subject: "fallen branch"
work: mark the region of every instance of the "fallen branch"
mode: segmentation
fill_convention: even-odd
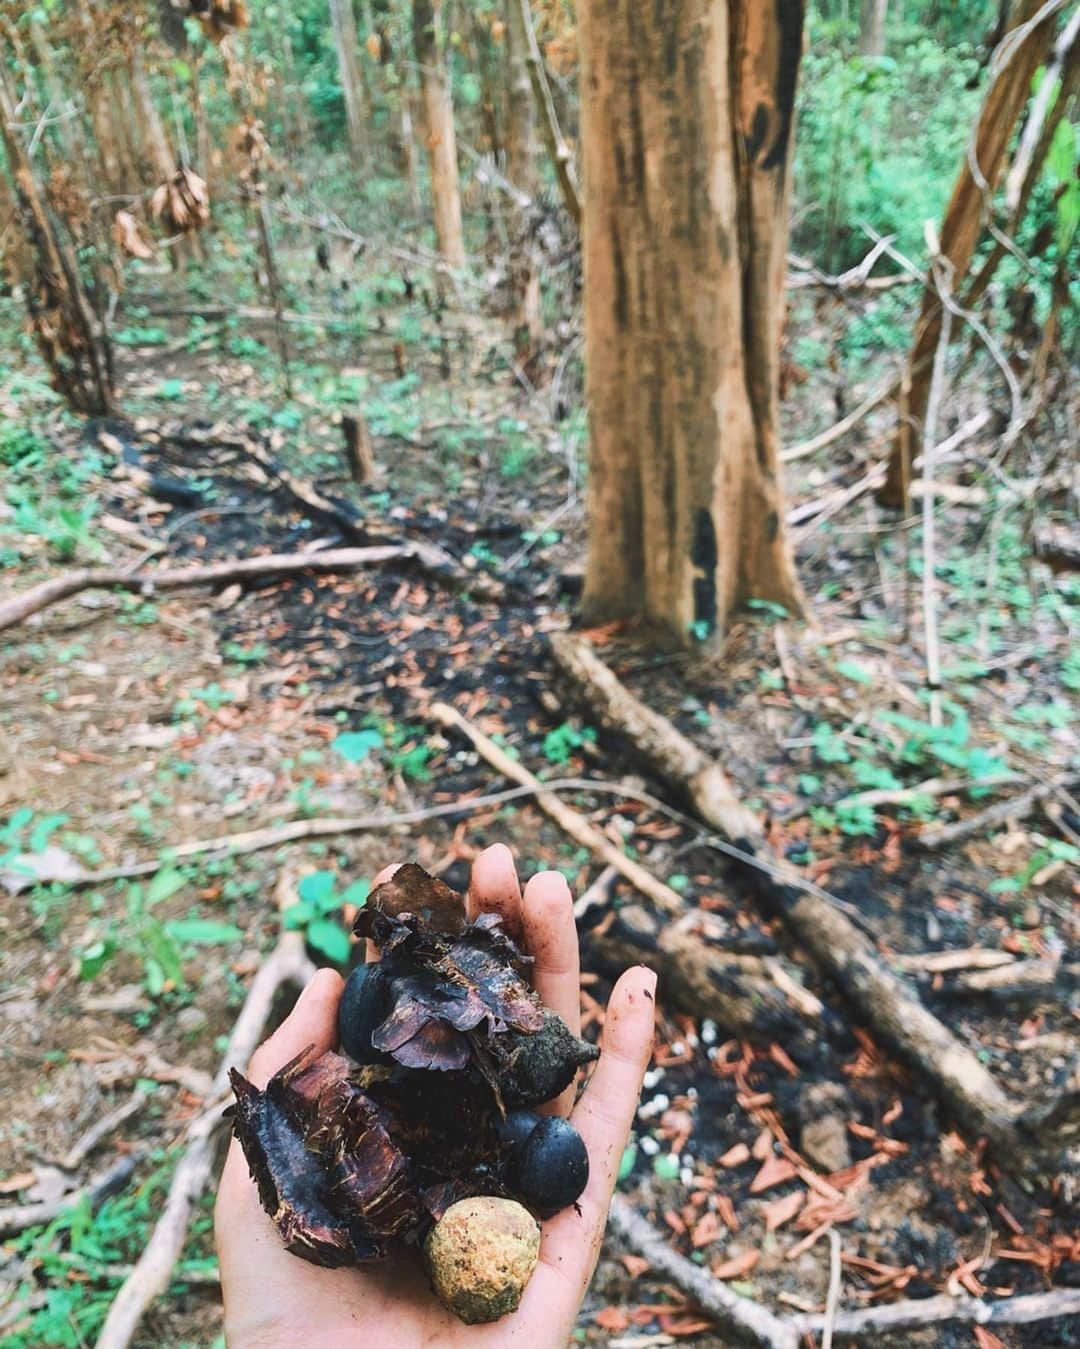
[[[899,388],[899,380],[895,379],[869,396],[849,414],[824,431],[805,441],[780,451],[781,463],[788,463],[809,456],[839,440],[857,425],[873,410],[894,396]]]
[[[133,1152],[120,1157],[85,1185],[53,1200],[0,1208],[0,1237],[10,1237],[29,1228],[48,1223],[87,1198],[93,1208],[106,1198],[124,1188],[143,1156],[143,1152]]]
[[[988,1301],[969,1297],[934,1296],[924,1299],[910,1299],[891,1304],[838,1313],[833,1328],[835,1339],[877,1344],[880,1335],[923,1327],[937,1327],[949,1322],[980,1326],[1029,1324],[1080,1313],[1080,1289],[1060,1288],[1053,1291]],[[799,1315],[789,1318],[797,1333],[813,1335],[821,1332],[825,1318],[818,1315]]]
[[[974,815],[934,829],[924,830],[916,838],[919,847],[930,850],[942,847],[992,828],[1009,820],[1021,820],[1031,813],[1035,807],[1048,797],[1054,795],[1066,780],[1059,776],[1044,782],[1038,783],[1016,797],[992,805]]]
[[[267,554],[199,566],[172,569],[128,571],[113,569],[79,569],[50,579],[0,603],[0,631],[20,624],[33,614],[74,595],[93,589],[116,589],[145,594],[161,591],[217,584],[273,575],[288,575],[307,571],[326,572],[352,570],[412,555],[411,545],[328,550],[320,552],[285,554]]]
[[[690,799],[699,818],[757,861],[767,863],[767,871],[750,866],[744,873],[762,899],[779,911],[802,946],[834,981],[863,1018],[867,1027],[914,1065],[948,1108],[955,1119],[975,1135],[984,1135],[1012,1165],[1030,1166],[1032,1150],[1023,1144],[1016,1128],[1019,1109],[971,1050],[924,1006],[912,988],[882,961],[870,940],[827,898],[807,888],[788,863],[772,854],[758,818],[739,801],[719,766],[675,727],[632,695],[580,636],[559,632],[550,638],[556,665],[577,687],[601,724],[630,742],[651,767]]]
[[[550,789],[451,706],[437,701],[427,709],[427,716],[440,726],[456,730],[465,736],[484,759],[503,776],[520,784],[535,796],[536,804],[576,841],[612,867],[659,908],[668,913],[682,913],[686,907],[676,891],[656,879],[647,869],[624,853],[580,813],[560,800]]]
[[[284,469],[270,453],[252,441],[246,441],[244,447],[248,456],[306,508],[334,522],[344,535],[366,545],[382,531],[347,500],[330,497],[305,480]],[[449,553],[428,541],[414,539],[403,542],[395,537],[382,540],[387,546],[395,546],[420,569],[445,584],[468,590],[480,598],[497,600],[503,597],[506,589],[501,582],[481,571],[470,571]]]
[[[69,1149],[60,1162],[61,1168],[73,1172],[98,1144],[121,1125],[143,1109],[149,1100],[149,1092],[137,1087],[127,1100],[95,1121]]]
[[[617,1194],[612,1199],[608,1219],[608,1232],[647,1260],[654,1270],[671,1280],[717,1323],[719,1329],[738,1338],[737,1342],[764,1346],[768,1349],[798,1349],[799,1335],[792,1318],[780,1318],[753,1300],[738,1295],[700,1266],[676,1252],[662,1235],[621,1196]]]
[[[167,1290],[184,1245],[193,1210],[214,1166],[216,1132],[222,1122],[222,1106],[202,1114],[187,1134],[186,1148],[175,1170],[163,1210],[140,1257],[116,1294],[98,1339],[96,1349],[127,1349],[150,1303]],[[226,1091],[231,1067],[245,1067],[261,1038],[278,990],[286,982],[304,984],[315,970],[305,952],[303,933],[284,931],[272,953],[256,972],[214,1079],[213,1094],[218,1097]]]
[[[819,1033],[822,1003],[770,958],[726,950],[707,915],[693,909],[674,921],[659,918],[637,905],[620,907],[613,921],[587,934],[592,948],[602,960],[620,969],[635,963],[645,964],[659,973],[666,1003],[696,1017],[707,1017],[723,1027],[725,1033],[750,1039],[759,1044],[788,1043],[811,1029]],[[776,969],[783,971],[778,982]]]

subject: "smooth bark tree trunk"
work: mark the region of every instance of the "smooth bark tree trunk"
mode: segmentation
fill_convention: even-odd
[[[630,0],[595,0],[579,10],[585,210],[584,246],[586,387],[590,423],[589,552],[583,601],[587,622],[635,618],[680,643],[722,631],[734,606],[749,599],[771,600],[799,613],[802,600],[785,534],[778,455],[778,373],[795,93],[803,35],[803,0],[661,0],[644,8]]]
[[[536,112],[527,63],[528,41],[519,0],[505,0],[505,47],[507,102],[507,154],[506,173],[511,183],[530,198],[535,196],[537,187],[536,144]]]
[[[354,168],[363,169],[367,165],[369,150],[357,53],[356,30],[350,0],[329,0],[340,77],[345,105],[348,141]]]
[[[429,160],[434,220],[439,251],[451,266],[463,266],[465,262],[455,131],[449,83],[436,21],[436,6],[433,0],[413,0],[412,10],[414,47],[419,70],[424,119],[424,130]]]
[[[1031,29],[1023,38],[1009,60],[991,81],[978,116],[972,144],[966,147],[963,162],[947,206],[940,232],[940,251],[952,269],[953,293],[963,294],[963,281],[981,236],[1004,167],[1011,137],[1021,112],[1030,95],[1033,76],[1048,55],[1054,32],[1054,16],[1050,16]],[[942,309],[936,287],[928,285],[923,297],[914,343],[907,359],[910,376],[907,421],[912,433],[910,443],[919,443],[929,397],[932,359],[941,333]],[[904,446],[908,438],[898,433],[893,445],[885,482],[878,497],[884,505],[900,507],[905,504],[905,486],[908,476],[904,460]],[[1012,10],[1009,32],[1032,19],[1042,6],[1042,0],[1019,0]],[[974,160],[983,181],[978,182],[971,166]]]
[[[885,27],[889,0],[863,0],[860,18],[859,53],[864,56],[879,57],[885,54]]]

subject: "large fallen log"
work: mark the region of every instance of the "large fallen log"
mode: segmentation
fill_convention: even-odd
[[[413,555],[411,545],[402,545],[339,549],[304,553],[256,555],[252,557],[229,559],[216,563],[172,569],[143,569],[132,571],[109,568],[78,569],[61,574],[0,602],[0,631],[18,625],[34,614],[60,601],[91,589],[114,589],[147,594],[161,591],[234,582],[269,576],[314,572],[349,571]]]
[[[781,915],[802,947],[839,988],[873,1034],[915,1067],[961,1127],[971,1134],[985,1137],[1005,1163],[1020,1171],[1038,1168],[1040,1138],[1024,1129],[1020,1109],[970,1049],[923,1005],[913,988],[882,961],[870,940],[817,887],[810,887],[789,864],[771,851],[757,816],[739,801],[721,768],[665,718],[644,705],[617,678],[583,637],[561,632],[550,639],[554,660],[605,729],[627,740],[652,769],[687,797],[697,816],[746,857],[745,876],[757,895]]]

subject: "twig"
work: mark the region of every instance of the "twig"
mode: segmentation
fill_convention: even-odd
[[[441,726],[457,730],[469,740],[480,755],[499,773],[529,789],[535,797],[536,804],[570,836],[616,870],[659,908],[668,913],[683,913],[685,905],[675,891],[658,880],[638,862],[627,856],[581,814],[561,801],[551,790],[450,705],[436,701],[427,711],[429,718]]]
[[[574,904],[574,918],[579,921],[595,906],[606,906],[610,899],[612,888],[619,874],[615,866],[607,865],[588,888],[584,891]]]
[[[127,1349],[149,1305],[168,1288],[174,1267],[182,1252],[195,1203],[204,1187],[214,1166],[215,1132],[223,1120],[220,1106],[200,1116],[187,1135],[186,1148],[176,1168],[163,1209],[146,1246],[113,1301],[97,1342],[97,1349]],[[227,1089],[229,1069],[246,1065],[263,1034],[278,989],[286,982],[305,983],[315,970],[306,955],[302,932],[284,932],[269,957],[257,970],[214,1079],[213,1095],[220,1095]]]
[[[1052,1291],[988,1301],[970,1297],[954,1297],[944,1294],[923,1299],[910,1299],[891,1304],[838,1313],[833,1331],[837,1338],[877,1344],[880,1336],[895,1332],[942,1325],[951,1322],[972,1325],[1012,1325],[1029,1324],[1080,1313],[1080,1289],[1060,1288]],[[790,1318],[797,1332],[814,1335],[821,1332],[825,1319],[818,1315],[800,1315]]]
[[[12,1236],[31,1227],[46,1224],[87,1198],[93,1206],[124,1187],[143,1158],[143,1152],[131,1152],[119,1158],[85,1185],[54,1200],[30,1204],[0,1208],[0,1237]]]
[[[842,1255],[840,1234],[831,1226],[828,1232],[830,1247],[830,1275],[822,1331],[821,1349],[831,1349],[841,1290],[842,1276]]]
[[[305,553],[259,555],[193,567],[132,572],[113,569],[84,569],[68,572],[44,582],[0,603],[0,631],[18,625],[34,614],[62,600],[91,589],[119,589],[141,594],[274,575],[287,575],[309,571],[322,572],[345,571],[414,556],[415,551],[411,543],[364,548],[339,549]]]
[[[143,1109],[149,1100],[149,1093],[137,1087],[128,1099],[96,1121],[71,1147],[60,1161],[62,1169],[74,1171],[98,1144],[118,1127]]]
[[[809,456],[839,440],[857,425],[873,410],[893,397],[899,387],[899,378],[895,378],[887,384],[869,396],[850,413],[828,429],[809,439],[782,450],[779,457],[784,464]]]
[[[672,1281],[717,1322],[721,1330],[738,1336],[739,1340],[774,1349],[798,1349],[799,1335],[792,1318],[780,1318],[753,1300],[737,1295],[702,1268],[673,1250],[663,1236],[619,1194],[612,1198],[608,1220],[608,1231],[646,1259],[654,1269]]]
[[[562,135],[532,18],[529,0],[511,0],[519,5],[527,46],[525,59],[547,149],[551,157],[564,204],[575,225],[580,229],[582,218],[582,206],[571,152]]]
[[[1010,819],[1023,819],[1041,802],[1058,791],[1065,779],[1059,776],[1046,782],[1038,783],[1017,796],[990,806],[974,815],[934,829],[923,830],[917,837],[918,846],[928,850],[942,847],[990,828]]]
[[[952,310],[948,303],[951,291],[952,266],[942,254],[933,224],[928,221],[925,227],[926,239],[931,258],[931,272],[943,306],[941,323],[934,357],[926,411],[923,421],[922,585],[926,672],[926,682],[929,692],[929,722],[936,727],[941,725],[941,673],[937,618],[935,513],[933,491],[935,460],[934,448],[939,413],[945,386],[948,349],[951,333]]]

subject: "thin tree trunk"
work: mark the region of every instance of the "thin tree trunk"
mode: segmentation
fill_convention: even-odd
[[[177,159],[170,145],[164,124],[157,109],[149,84],[142,52],[136,42],[131,49],[129,57],[129,69],[130,83],[142,129],[149,163],[158,183],[169,181],[176,171]]]
[[[562,135],[532,20],[529,0],[510,0],[517,6],[525,42],[525,60],[540,118],[541,127],[548,153],[552,161],[565,207],[575,224],[580,228],[582,216],[582,205],[571,151]],[[589,93],[585,84],[581,82],[583,105]],[[579,20],[579,35],[587,25]],[[607,10],[610,6],[602,5],[600,10]],[[582,43],[584,53],[584,37]]]
[[[505,0],[507,111],[507,152],[506,173],[511,183],[530,198],[535,196],[537,184],[535,101],[531,87],[527,62],[528,40],[519,0]]]
[[[34,169],[15,125],[17,117],[4,63],[0,59],[0,139],[5,149],[20,222],[33,258],[33,277],[26,285],[27,304],[34,335],[57,388],[76,411],[97,414],[108,413],[113,405],[112,374],[107,340],[93,312],[80,275],[73,249],[59,233],[54,215],[37,180]]]
[[[464,266],[465,260],[455,132],[450,88],[437,27],[434,0],[413,0],[412,11],[415,54],[419,69],[424,118],[424,127],[429,159],[434,220],[439,251],[450,266]]]
[[[349,0],[330,0],[330,6],[340,78],[345,105],[348,139],[353,166],[358,169],[366,169],[369,153],[366,125],[361,94],[361,84],[358,63],[355,22]]]
[[[973,136],[947,207],[940,233],[941,253],[951,267],[954,291],[963,294],[963,281],[982,233],[1005,162],[1013,130],[1030,93],[1033,76],[1048,54],[1054,31],[1054,16],[1050,16],[1026,33],[1003,68],[992,74]],[[915,339],[907,361],[911,376],[908,412],[916,443],[920,438],[930,390],[932,360],[942,322],[941,302],[934,285],[925,289]],[[898,507],[904,504],[903,436],[896,436],[884,485],[879,496],[883,504]],[[1019,0],[1013,11],[1009,32],[1030,21],[1042,6],[1042,0]]]
[[[414,218],[419,219],[423,213],[423,203],[420,188],[416,143],[412,111],[412,91],[406,83],[398,87],[398,112],[400,147],[411,212]]]
[[[803,605],[785,534],[778,454],[778,380],[794,101],[805,13],[801,0],[765,7],[747,0],[694,0],[643,9],[631,0],[596,0],[579,11],[586,228],[584,238],[586,377],[590,425],[589,554],[583,602],[588,622],[636,618],[680,642],[722,631],[733,606],[750,598],[773,600],[798,613]]]
[[[885,49],[885,29],[888,6],[888,0],[863,0],[860,18],[859,53],[864,56],[877,57],[884,55]]]

